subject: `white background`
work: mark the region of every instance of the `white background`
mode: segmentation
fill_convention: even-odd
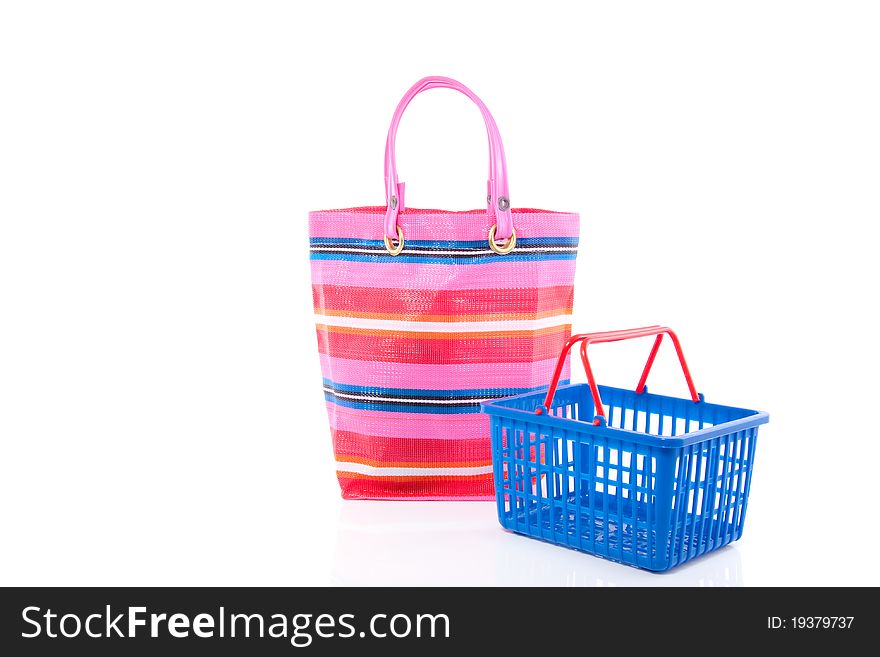
[[[481,3],[445,2],[161,2],[3,3],[0,19],[0,584],[170,585],[407,584],[691,585],[880,584],[877,563],[880,454],[877,415],[877,223],[880,218],[880,26],[876,4],[852,2]],[[761,429],[746,531],[740,543],[662,576],[653,575],[502,532],[490,503],[370,503],[339,500],[312,322],[307,245],[307,210],[383,203],[382,153],[388,121],[403,91],[423,75],[451,75],[472,87],[493,110],[508,152],[513,205],[580,211],[582,218],[574,326],[582,331],[664,323],[678,329],[697,384],[709,400],[769,411],[772,422]],[[485,189],[485,137],[478,112],[456,93],[436,90],[414,101],[400,129],[398,159],[411,207],[482,208]],[[610,385],[633,385],[648,344],[597,348],[596,375]],[[681,395],[684,386],[668,352],[659,363],[651,389]]]

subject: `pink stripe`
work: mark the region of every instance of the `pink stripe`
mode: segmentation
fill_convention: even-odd
[[[448,290],[497,288],[500,280],[506,282],[502,287],[511,286],[513,281],[521,281],[529,287],[571,285],[575,271],[575,260],[563,260],[530,262],[502,261],[470,266],[457,264],[445,265],[398,262],[362,262],[323,260],[311,260],[312,281],[314,285],[338,285],[361,286],[368,280],[370,287],[406,289],[435,289],[439,287]]]
[[[321,353],[320,357],[323,376],[342,385],[364,385],[365,380],[378,387],[450,390],[484,388],[523,388],[549,385],[556,362],[556,358],[530,362],[517,362],[486,364],[452,364],[446,365],[391,362],[380,362],[337,358]],[[567,362],[562,375],[563,380],[569,378],[570,368]]]
[[[460,212],[439,212],[408,209],[398,216],[398,224],[402,229],[406,240],[479,240],[486,239],[491,224],[485,209]],[[311,212],[309,216],[311,237],[337,237],[342,236],[362,239],[381,240],[384,236],[384,223],[386,210],[384,206],[380,208],[366,208],[354,210],[332,210]],[[513,209],[512,214],[514,226],[518,238],[539,237],[577,237],[579,232],[579,216],[572,213],[556,213],[542,210],[530,211]]]
[[[427,414],[372,411],[338,406],[331,402],[326,402],[327,411],[332,428],[364,434],[400,438],[434,438],[439,439],[450,438],[457,439],[480,438],[488,439],[490,435],[489,416],[480,413],[455,415],[451,414]]]

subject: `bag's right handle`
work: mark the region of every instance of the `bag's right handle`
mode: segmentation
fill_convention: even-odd
[[[678,338],[670,328],[656,325],[646,327],[623,330],[572,335],[564,346],[557,363],[543,406],[538,407],[535,412],[538,416],[550,410],[567,354],[574,345],[580,342],[581,359],[587,376],[595,408],[594,425],[604,424],[606,418],[600,395],[587,354],[587,349],[590,344],[612,342],[657,335],[636,388],[636,394],[644,393],[647,378],[652,367],[664,335],[668,335],[673,343],[681,365],[692,400],[696,403],[702,401],[695,387]]]
[[[515,244],[513,223],[510,207],[506,162],[502,141],[495,121],[485,104],[467,87],[454,79],[438,76],[430,76],[420,80],[408,90],[399,103],[393,116],[386,140],[384,171],[385,175],[386,201],[385,233],[386,241],[400,238],[397,222],[398,213],[404,208],[404,186],[398,179],[395,150],[397,130],[404,111],[415,96],[426,90],[436,88],[446,88],[458,91],[472,100],[480,110],[485,122],[490,149],[487,212],[490,219],[494,218],[494,228],[490,233],[493,238],[491,242],[508,240],[506,246],[491,244],[498,253],[507,253]]]

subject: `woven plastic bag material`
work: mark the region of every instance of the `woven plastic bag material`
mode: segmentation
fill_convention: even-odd
[[[405,208],[397,221],[407,239],[401,255],[390,256],[383,241],[384,206],[310,212],[310,250],[314,308],[324,390],[340,487],[344,498],[379,499],[494,499],[489,417],[480,413],[479,401],[543,389],[551,379],[555,360],[569,336],[579,224],[578,214],[529,209],[513,209],[516,247],[504,256],[489,249],[487,238],[491,220],[484,209],[461,212]]]

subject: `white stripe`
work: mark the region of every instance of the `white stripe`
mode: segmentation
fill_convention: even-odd
[[[405,248],[405,254],[414,255],[437,256],[450,255],[448,256],[463,255],[467,256],[476,255],[488,255],[494,252],[488,249],[482,250],[470,250],[464,249],[456,251],[444,250],[427,250],[415,248]],[[310,251],[317,252],[339,252],[369,254],[386,253],[386,248],[367,249],[365,248],[354,248],[313,246]],[[569,246],[567,247],[517,247],[515,252],[572,252],[576,251],[576,247]]]
[[[571,314],[562,314],[531,320],[508,320],[461,322],[427,322],[341,316],[328,316],[315,313],[315,320],[317,324],[350,328],[373,329],[390,331],[455,333],[517,331],[535,330],[567,325],[571,323]]]
[[[469,404],[476,405],[483,401],[488,401],[494,398],[478,399],[450,399],[398,398],[375,395],[369,396],[346,392],[336,391],[328,387],[324,387],[324,391],[332,394],[337,397],[344,399],[360,400],[378,403],[389,402],[398,402],[407,403],[415,405],[456,404]]]
[[[483,475],[492,473],[492,466],[462,467],[427,467],[423,468],[403,467],[379,467],[358,463],[337,461],[337,471],[355,473],[376,476],[437,476],[441,475],[454,476]]]

